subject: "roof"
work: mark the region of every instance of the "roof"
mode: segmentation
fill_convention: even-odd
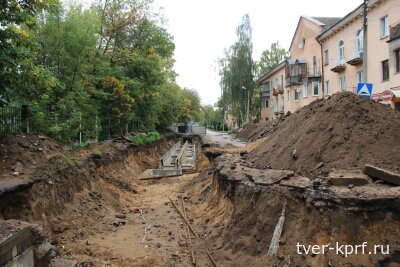
[[[326,29],[330,27],[336,23],[343,18],[339,17],[311,17],[314,19],[320,22],[325,25],[323,27]]]
[[[317,38],[318,40],[322,40],[329,36],[330,32],[336,28],[339,28],[344,25],[348,22],[351,21],[363,12],[363,3],[357,7],[345,16],[339,20],[338,20],[332,24],[328,27],[325,27],[325,29]],[[369,0],[368,3],[368,7],[370,8],[374,6],[379,4],[381,2],[378,0]]]
[[[294,39],[296,35],[296,33],[299,27],[300,23],[302,19],[306,19],[311,22],[317,25],[321,26],[321,27],[323,31],[328,28],[332,26],[333,23],[336,23],[342,19],[338,17],[316,17],[304,16],[300,16],[298,23],[296,27],[295,33],[293,35],[291,43],[289,47],[289,52],[292,47]]]
[[[286,60],[283,61],[277,65],[270,71],[261,76],[261,77],[256,81],[260,84],[275,73],[283,68],[284,68]]]

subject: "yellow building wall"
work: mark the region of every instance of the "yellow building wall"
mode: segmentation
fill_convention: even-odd
[[[388,14],[389,26],[393,26],[399,23],[400,19],[400,2],[397,0],[385,0],[383,1],[373,1],[374,7],[369,8],[368,21],[368,82],[373,83],[373,93],[381,93],[386,90],[400,85],[400,74],[395,74],[395,63],[393,59],[389,61],[390,80],[386,81],[382,81],[382,69],[381,62],[389,58],[389,46],[387,42],[389,37],[381,39],[380,26],[380,19]],[[345,76],[346,82],[346,91],[350,91],[355,93],[358,81],[357,72],[363,71],[363,64],[354,67],[346,62],[353,59],[356,51],[356,34],[359,29],[362,29],[363,19],[362,14],[358,14],[353,20],[326,39],[322,40],[323,50],[329,50],[329,62],[326,66],[324,61],[324,81],[329,81],[331,94],[339,92],[339,77]],[[344,72],[340,73],[336,73],[330,70],[335,66],[339,58],[339,41],[343,39],[345,46],[345,56],[346,68]]]
[[[261,119],[264,120],[272,120],[278,117],[280,115],[274,113],[276,112],[284,111],[285,102],[284,101],[283,94],[278,94],[280,95],[274,96],[272,93],[272,89],[275,88],[280,88],[284,90],[285,88],[285,70],[283,66],[282,68],[278,70],[269,76],[263,83],[271,82],[271,87],[270,96],[268,100],[268,108],[265,108],[265,104],[261,102]],[[266,99],[267,98],[263,98],[260,100],[265,101]],[[283,83],[282,81],[283,78]]]
[[[290,60],[303,59],[307,60],[307,68],[309,72],[313,65],[313,57],[316,56],[317,62],[317,67],[322,73],[321,47],[316,38],[323,30],[322,26],[304,17],[301,17],[298,26],[297,30],[293,38],[292,44],[290,48]],[[317,99],[322,98],[322,86],[320,83],[320,92],[318,96],[313,96],[311,89],[311,84],[308,84],[307,89],[308,91],[307,96],[303,95],[303,90],[302,85],[297,85],[285,87],[285,92],[284,96],[285,100],[285,113],[289,111],[293,112]],[[295,101],[295,90],[300,87],[299,100]],[[303,37],[305,41],[304,48],[300,48],[299,44],[303,42]],[[288,100],[288,94],[287,90],[289,90],[290,97]]]

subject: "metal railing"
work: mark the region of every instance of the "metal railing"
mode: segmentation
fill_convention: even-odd
[[[0,137],[2,137],[8,134],[16,134],[22,132],[23,128],[23,125],[21,113],[21,108],[11,107],[1,107],[0,110]]]

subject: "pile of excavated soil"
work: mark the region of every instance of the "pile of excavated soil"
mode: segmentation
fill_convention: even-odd
[[[0,144],[0,179],[15,176],[28,176],[38,167],[40,167],[42,172],[57,165],[61,162],[64,156],[65,152],[60,144],[47,137],[33,134],[27,134],[25,135],[9,135],[4,138]],[[46,168],[43,164],[47,162],[53,163]]]
[[[248,141],[252,142],[258,139],[262,138],[271,132],[274,132],[276,127],[287,118],[290,114],[290,112],[288,115],[282,116],[277,119],[273,121],[263,121],[256,123],[252,123],[248,125],[238,133],[239,134],[235,137],[243,141]]]
[[[303,172],[313,172],[318,164],[323,165],[318,171],[328,171],[335,168],[340,169],[359,169],[368,163],[397,172],[400,172],[400,113],[381,104],[367,100],[350,92],[343,92],[324,100],[317,100],[288,117],[275,128],[273,132],[267,134],[264,142],[250,153],[248,159],[260,168],[270,166],[275,169],[283,168]],[[297,159],[293,159],[293,151],[296,150]]]

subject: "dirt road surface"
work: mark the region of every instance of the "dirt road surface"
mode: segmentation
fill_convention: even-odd
[[[179,214],[169,201],[170,196],[181,209],[182,200],[177,196],[185,196],[185,192],[181,189],[183,185],[198,175],[196,174],[189,174],[181,177],[171,178],[157,181],[147,182],[142,182],[145,187],[145,191],[141,192],[139,197],[130,204],[135,212],[127,214],[127,224],[116,228],[111,232],[95,236],[89,243],[92,242],[91,247],[106,259],[111,261],[111,265],[122,266],[190,266],[191,256],[187,243],[187,235],[186,226],[183,220]],[[198,260],[203,261],[207,260],[205,254]],[[146,226],[146,238],[144,235]]]
[[[202,135],[203,143],[208,144],[216,144],[222,146],[228,145],[232,145],[238,147],[242,147],[246,146],[247,142],[243,142],[237,139],[236,139],[230,134],[226,132],[219,132],[207,129],[207,134],[203,136]]]

